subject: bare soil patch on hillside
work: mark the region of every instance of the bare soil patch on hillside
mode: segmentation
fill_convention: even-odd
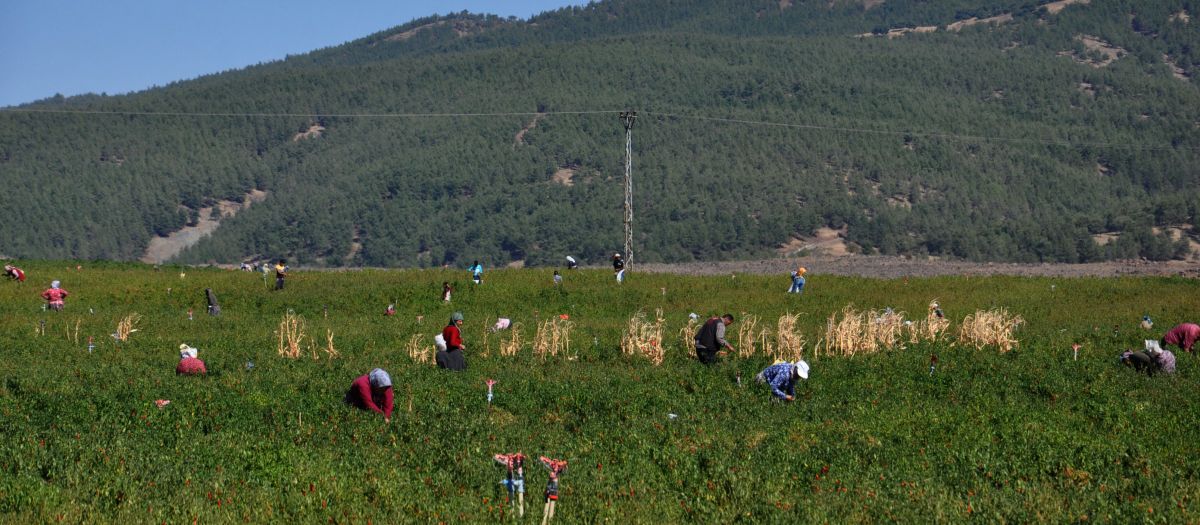
[[[222,219],[226,217],[231,217],[254,203],[261,202],[267,198],[268,192],[255,189],[246,194],[241,202],[224,200],[218,202],[216,206],[200,208],[198,224],[191,226],[186,226],[173,232],[165,237],[155,237],[151,239],[140,261],[151,264],[160,264],[170,259],[185,249],[195,244],[205,237],[212,234],[219,226]]]

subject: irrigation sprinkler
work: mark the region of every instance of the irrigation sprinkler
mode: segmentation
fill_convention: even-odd
[[[194,320],[193,314],[193,310],[192,309],[188,309],[187,313],[189,322]]]
[[[1075,362],[1076,361],[1078,360],[1078,353],[1081,346],[1079,343],[1074,343],[1072,346],[1073,354]]]
[[[521,452],[508,454],[496,454],[492,457],[497,463],[506,467],[507,471],[506,477],[499,482],[507,489],[507,503],[512,503],[517,509],[520,517],[524,516],[524,506],[523,497],[525,492],[524,475],[524,465],[525,457]],[[514,493],[517,498],[514,500]]]
[[[490,407],[493,399],[493,385],[497,383],[497,381],[493,379],[487,379],[485,382],[487,386],[487,401]]]
[[[929,373],[931,377],[934,374],[938,360],[937,354],[931,354],[930,360],[930,364]]]
[[[544,493],[544,513],[542,525],[547,525],[553,517],[559,493],[559,477],[565,473],[568,463],[564,460],[556,460],[542,456],[538,459],[549,471],[549,478]]]
[[[89,335],[88,339],[88,342],[87,349],[89,353],[93,352],[95,346],[93,341],[93,337]]]

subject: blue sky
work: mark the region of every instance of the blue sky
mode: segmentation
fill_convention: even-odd
[[[276,59],[346,42],[423,16],[464,11],[524,18],[569,5],[583,5],[587,0],[444,0],[424,2],[408,0],[294,1],[262,0],[5,0],[0,3],[0,108],[60,94],[67,96],[88,93],[120,94]]]

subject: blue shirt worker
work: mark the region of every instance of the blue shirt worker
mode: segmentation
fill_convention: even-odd
[[[760,372],[755,378],[757,382],[767,384],[778,399],[789,401],[794,401],[794,391],[797,379],[808,379],[810,366],[804,361],[800,360],[793,363],[786,362],[772,365]]]
[[[804,276],[807,271],[805,267],[800,267],[795,271],[791,272],[792,282],[791,286],[788,291],[790,293],[802,293],[805,284],[805,280]]]
[[[475,284],[482,284],[483,267],[477,259],[469,269],[472,275],[472,279]]]

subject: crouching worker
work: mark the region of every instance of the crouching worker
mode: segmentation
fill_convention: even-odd
[[[23,270],[15,266],[11,265],[5,265],[4,268],[5,272],[5,276],[14,281],[20,282],[24,282],[26,278]]]
[[[450,321],[441,334],[446,346],[446,350],[440,350],[436,353],[435,360],[438,367],[455,371],[462,371],[466,369],[465,359],[463,355],[464,348],[460,328],[464,322],[463,313],[455,312],[451,316]]]
[[[734,317],[728,313],[720,317],[712,317],[705,322],[695,336],[695,344],[696,354],[700,362],[704,364],[713,364],[717,362],[718,354],[727,351],[734,351],[734,348],[725,340],[726,328],[734,322]]]
[[[379,368],[375,368],[366,375],[356,378],[345,395],[344,402],[361,409],[373,411],[383,415],[386,423],[390,421],[394,406],[392,383],[387,372]]]
[[[784,362],[767,367],[755,377],[757,382],[767,384],[778,399],[788,401],[793,401],[795,397],[794,389],[798,379],[807,379],[809,374],[809,366],[803,359],[792,363]]]
[[[1176,368],[1176,361],[1173,353],[1161,348],[1158,341],[1145,340],[1145,351],[1127,351],[1122,354],[1120,360],[1122,364],[1132,367],[1136,370],[1151,376],[1158,372],[1168,373],[1174,373]]]
[[[1176,326],[1166,333],[1161,340],[1161,346],[1166,347],[1170,345],[1176,345],[1181,349],[1188,352],[1193,352],[1193,348],[1198,339],[1200,339],[1200,325],[1189,323],[1183,323]]]
[[[179,348],[180,350],[180,361],[176,368],[176,375],[202,375],[206,374],[206,366],[204,362],[198,358],[198,350],[186,344],[181,344]]]

